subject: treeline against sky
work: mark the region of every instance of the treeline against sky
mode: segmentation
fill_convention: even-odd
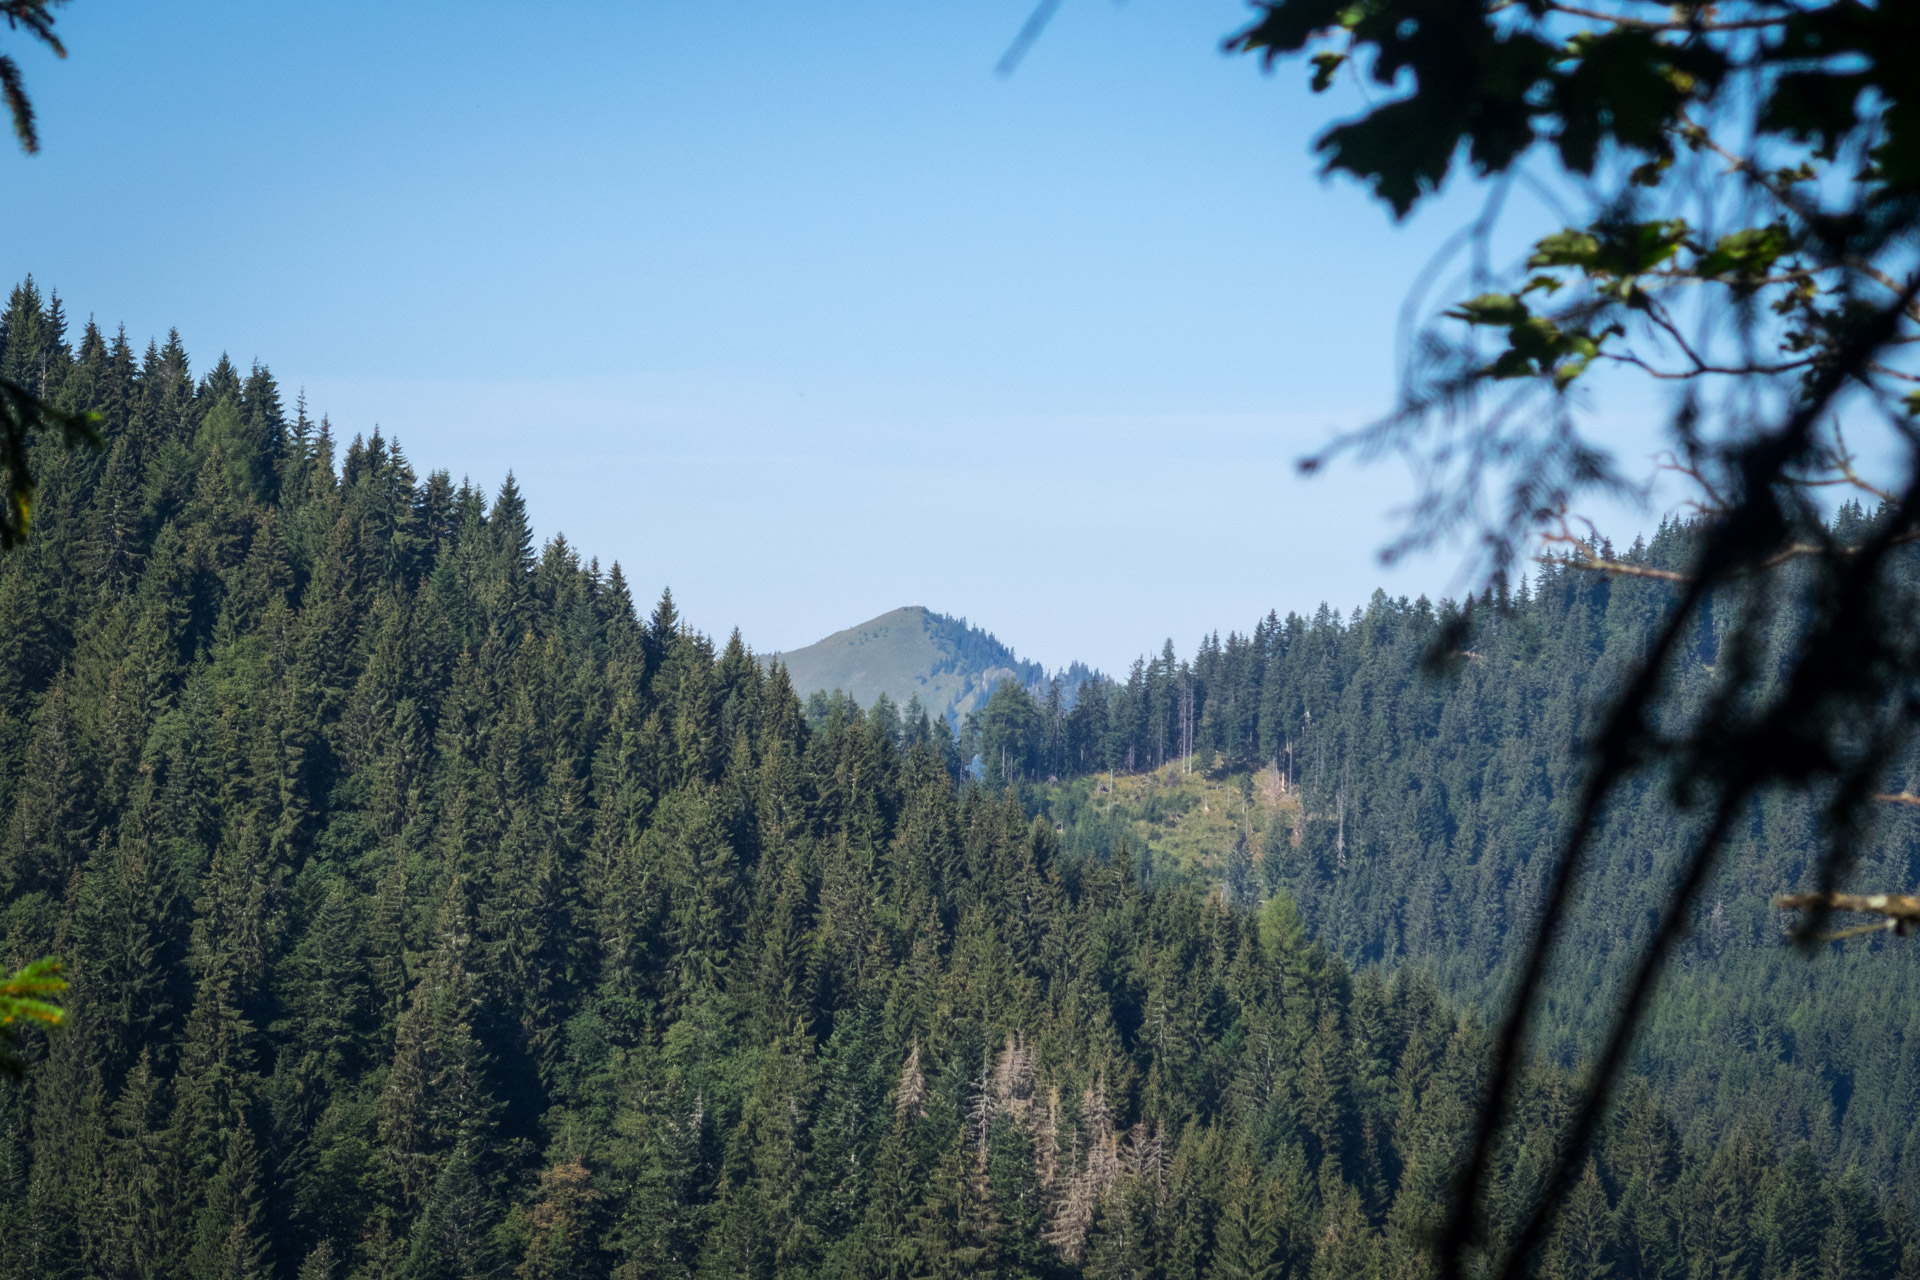
[[[555,537],[537,549],[512,479],[490,497],[442,472],[419,477],[392,441],[355,439],[336,468],[331,430],[286,401],[267,370],[220,362],[196,378],[176,336],[141,353],[89,326],[70,344],[51,302],[22,286],[5,314],[0,372],[104,415],[104,452],[40,450],[36,532],[0,565],[0,896],[5,959],[57,953],[69,962],[71,1019],[17,1085],[0,1088],[0,1275],[21,1280],[721,1276],[1125,1276],[1417,1280],[1478,1090],[1485,1036],[1418,973],[1356,972],[1308,936],[1284,891],[1250,912],[1197,885],[1154,883],[1125,847],[1075,850],[1007,790],[971,781],[944,727],[837,704],[812,724],[781,671],[684,628],[667,596],[642,621],[622,580]],[[1653,1090],[1633,1085],[1541,1263],[1557,1279],[1887,1280],[1920,1274],[1910,1215],[1861,1171],[1773,1141],[1763,1118],[1717,1142],[1683,1142]],[[1503,1148],[1490,1228],[1494,1248],[1526,1204],[1574,1096],[1570,1076],[1538,1068]]]
[[[1304,822],[1258,855],[1267,890],[1290,892],[1315,936],[1352,963],[1417,964],[1452,998],[1487,1012],[1498,1008],[1511,953],[1527,939],[1583,773],[1582,743],[1619,669],[1642,653],[1675,588],[1655,579],[1603,576],[1548,563],[1529,581],[1470,600],[1458,648],[1439,674],[1428,669],[1436,638],[1461,622],[1461,606],[1375,596],[1353,614],[1269,615],[1248,634],[1208,635],[1186,661],[1168,644],[1121,681],[1087,685],[1070,709],[1056,691],[1033,698],[1005,684],[967,727],[967,747],[994,785],[1163,765],[1225,773],[1277,768],[1303,803]],[[1750,807],[1641,1039],[1638,1060],[1691,1135],[1716,1140],[1742,1125],[1763,1124],[1784,1147],[1807,1140],[1826,1158],[1859,1164],[1889,1188],[1920,1173],[1920,968],[1908,943],[1858,941],[1808,957],[1791,950],[1773,896],[1804,887],[1816,846],[1820,796],[1772,794]],[[1637,954],[1670,887],[1670,867],[1698,825],[1655,772],[1610,809],[1593,843],[1578,905],[1560,940],[1553,997],[1542,1011],[1547,1051],[1577,1063],[1612,1012],[1620,959]],[[1859,843],[1853,881],[1871,891],[1908,890],[1920,875],[1915,811],[1891,805]],[[1666,697],[1667,714],[1684,715],[1705,696],[1737,601],[1714,601],[1674,668]],[[1098,848],[1119,834],[1090,785],[1034,786],[1028,799],[1064,827],[1069,848]],[[1620,557],[1655,570],[1685,568],[1693,530],[1673,522]],[[1851,505],[1838,513],[1835,532],[1851,538],[1870,517]],[[1885,787],[1897,792],[1914,779],[1895,775]]]

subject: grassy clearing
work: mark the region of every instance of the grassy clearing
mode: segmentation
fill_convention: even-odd
[[[1225,861],[1237,838],[1246,837],[1257,863],[1268,857],[1285,858],[1291,850],[1301,809],[1298,796],[1274,770],[1220,775],[1184,771],[1175,763],[1150,772],[1082,778],[1041,788],[1041,807],[1060,827],[1069,850],[1107,854],[1124,842],[1130,850],[1148,849],[1156,872],[1217,882],[1224,873]]]

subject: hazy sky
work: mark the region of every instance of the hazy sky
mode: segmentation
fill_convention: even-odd
[[[1411,278],[1474,207],[1465,192],[1398,228],[1350,182],[1320,182],[1309,139],[1354,93],[1309,96],[1297,64],[1269,76],[1218,47],[1248,12],[1234,0],[1073,0],[1010,80],[991,70],[1028,13],[1029,0],[922,3],[285,4],[80,0],[58,16],[71,58],[22,57],[43,122],[43,155],[6,154],[5,268],[58,288],[74,315],[125,324],[138,346],[177,325],[201,372],[221,353],[265,363],[346,438],[381,424],[422,471],[442,466],[493,489],[511,467],[527,492],[540,537],[562,530],[583,552],[621,561],[642,597],[669,583],[694,624],[765,650],[793,647],[902,603],[963,614],[1049,666],[1079,658],[1114,669],[1171,634],[1183,652],[1207,629],[1247,628],[1269,608],[1353,607],[1379,585],[1407,594],[1457,589],[1454,554],[1386,572],[1373,559],[1407,481],[1391,466],[1300,482],[1291,460],[1389,404],[1394,320]]]

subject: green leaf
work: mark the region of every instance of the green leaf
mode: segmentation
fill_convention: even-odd
[[[1563,362],[1555,369],[1553,377],[1554,388],[1558,391],[1564,391],[1569,384],[1585,372],[1591,361],[1592,355],[1581,355]]]
[[[1630,181],[1635,185],[1647,187],[1658,186],[1671,166],[1673,161],[1671,154],[1662,154],[1636,167],[1631,172]]]
[[[1794,244],[1791,234],[1783,224],[1776,223],[1768,226],[1743,229],[1720,238],[1711,251],[1698,258],[1694,269],[1700,276],[1710,278],[1725,276],[1759,277],[1767,274],[1779,258],[1792,251]]]
[[[1530,309],[1515,296],[1508,294],[1487,293],[1462,303],[1446,313],[1450,317],[1463,320],[1470,324],[1511,326],[1526,321],[1531,315]]]
[[[1591,173],[1603,142],[1610,138],[1621,145],[1661,159],[1670,152],[1669,133],[1690,101],[1711,92],[1726,72],[1725,56],[1705,44],[1673,45],[1662,42],[1653,32],[1618,26],[1610,31],[1589,34],[1569,43],[1573,63],[1558,75],[1550,100],[1550,113],[1559,120],[1555,138],[1565,167],[1577,173]]]
[[[1311,84],[1312,91],[1316,93],[1323,92],[1330,87],[1333,79],[1339,69],[1348,60],[1345,53],[1323,52],[1313,56],[1310,60],[1315,69]]]
[[[1410,83],[1413,94],[1382,103],[1358,119],[1329,129],[1316,142],[1329,170],[1352,173],[1403,218],[1421,198],[1439,190],[1464,142],[1473,167],[1483,175],[1504,171],[1537,140],[1538,102],[1550,87],[1554,64],[1564,56],[1560,43],[1496,20],[1479,6],[1419,0],[1366,0],[1352,5],[1336,0],[1262,0],[1259,20],[1226,42],[1228,50],[1257,53],[1269,64],[1318,40],[1350,33],[1349,54],[1314,57],[1315,87],[1324,87],[1331,77],[1334,57],[1372,52],[1367,75],[1377,83],[1396,90]]]
[[[1550,268],[1580,268],[1589,278],[1628,280],[1652,270],[1672,258],[1685,241],[1690,229],[1683,219],[1636,222],[1600,222],[1585,230],[1564,229],[1540,239],[1526,265],[1531,269]]]
[[[1588,232],[1566,229],[1547,236],[1536,243],[1535,250],[1526,265],[1530,268],[1566,266],[1586,267],[1592,264],[1599,255],[1601,244],[1597,237]]]

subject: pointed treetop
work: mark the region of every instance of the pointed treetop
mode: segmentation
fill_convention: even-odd
[[[323,414],[319,422],[312,448],[312,461],[317,473],[324,471],[326,479],[330,484],[335,477],[335,452],[329,416]]]
[[[84,360],[92,359],[104,361],[107,357],[106,342],[93,317],[90,315],[84,328],[80,348],[80,358]]]
[[[46,313],[48,344],[51,349],[64,355],[66,351],[66,332],[67,324],[61,299],[56,291],[50,291]]]
[[[532,564],[532,535],[525,502],[514,474],[510,469],[500,489],[489,518],[501,552],[522,570],[530,569]]]
[[[663,591],[649,621],[648,627],[651,638],[658,642],[663,642],[678,634],[680,627],[680,618],[669,587]]]
[[[231,398],[237,406],[241,399],[242,383],[238,372],[227,353],[223,352],[215,365],[202,382],[198,392],[198,398],[209,404],[215,404]]]
[[[282,401],[276,382],[266,366],[255,360],[243,385],[241,393],[241,404],[248,423],[273,432],[279,432],[285,425]]]
[[[634,617],[634,609],[630,590],[620,564],[616,559],[607,572],[603,592],[610,616]]]
[[[155,350],[150,343],[149,354],[151,373],[156,382],[163,385],[170,382],[181,384],[190,392],[191,386],[191,365],[177,328],[169,330],[168,339],[164,347]]]

